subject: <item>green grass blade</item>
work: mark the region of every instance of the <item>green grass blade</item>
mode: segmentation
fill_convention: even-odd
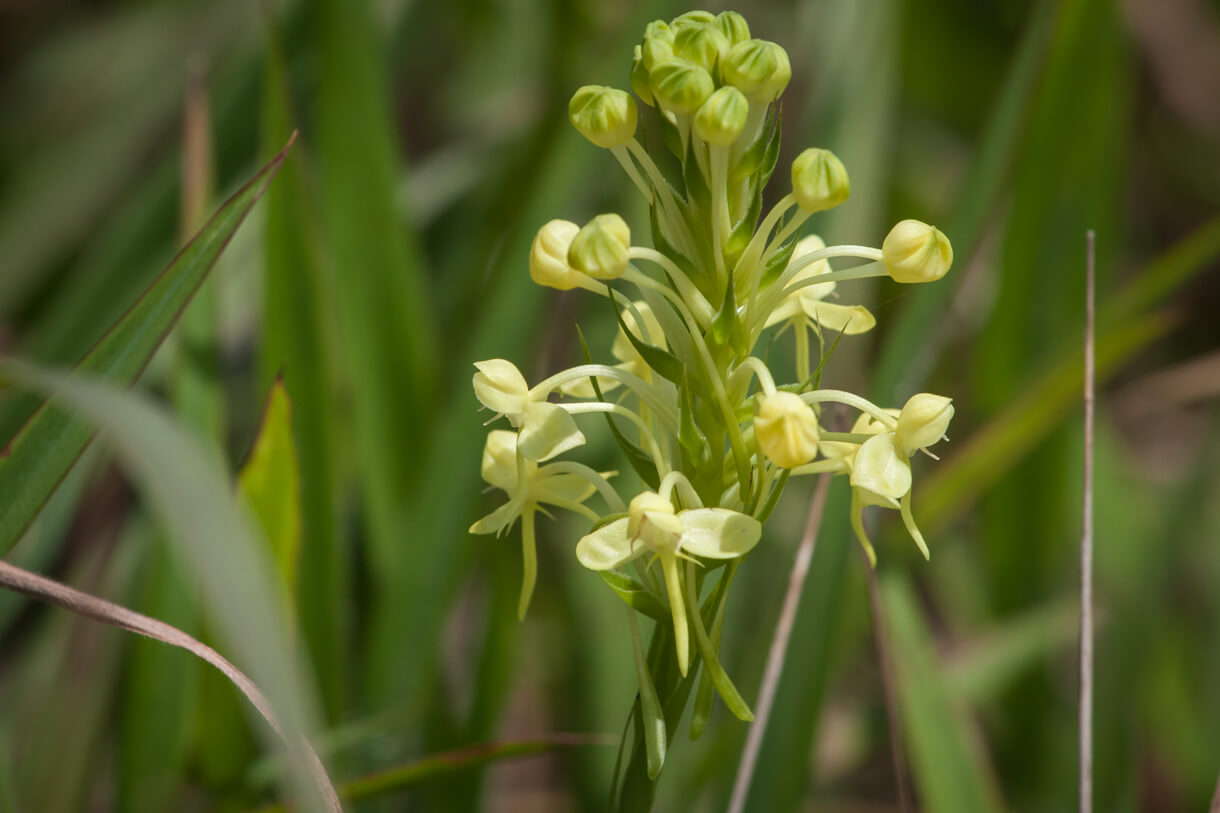
[[[274,176],[287,152],[281,152],[218,210],[212,219],[78,365],[80,370],[127,386],[135,381],[243,220]],[[7,552],[20,537],[88,443],[93,430],[56,408],[44,406],[25,424],[0,455],[0,493],[6,498],[0,509],[0,553]]]
[[[292,795],[316,810],[332,790],[302,735],[311,729],[312,698],[307,679],[297,668],[284,632],[288,623],[277,600],[272,567],[267,559],[265,547],[234,500],[227,478],[199,440],[173,421],[169,415],[141,397],[94,377],[61,375],[7,359],[0,363],[0,378],[47,394],[100,428],[169,531],[167,537],[177,558],[193,575],[211,620],[239,667],[248,670],[269,699],[290,757]],[[281,741],[262,729],[268,740],[278,747]]]
[[[883,577],[881,581],[882,608],[892,654],[895,682],[902,715],[904,735],[908,741],[912,772],[922,803],[921,809],[934,813],[996,813],[1003,808],[977,735],[956,703],[943,674],[927,627],[912,591],[901,578]]]
[[[324,701],[332,719],[338,714],[344,693],[347,656],[343,650],[340,632],[346,625],[341,594],[345,577],[335,513],[336,477],[331,362],[325,350],[333,335],[321,316],[324,298],[321,250],[317,242],[317,214],[304,169],[309,145],[301,144],[299,157],[286,162],[267,196],[265,226],[265,301],[259,377],[264,388],[280,377],[293,407],[294,438],[300,464],[302,519],[298,612],[303,639],[312,657]],[[270,30],[262,92],[262,147],[265,155],[272,155],[295,128],[286,64],[276,29]]]

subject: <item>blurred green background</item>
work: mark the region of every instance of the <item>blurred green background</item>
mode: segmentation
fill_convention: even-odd
[[[529,244],[542,222],[618,210],[643,236],[648,214],[607,153],[582,140],[565,119],[568,96],[582,83],[627,84],[631,50],[647,21],[689,10],[671,2],[323,0],[268,1],[9,0],[0,4],[0,353],[71,367],[132,304],[206,217],[300,130],[287,161],[138,385],[161,398],[236,473],[248,457],[271,382],[281,375],[292,403],[303,520],[291,594],[299,646],[320,699],[318,745],[338,783],[474,743],[534,742],[541,754],[418,772],[380,789],[355,810],[604,810],[616,749],[554,733],[618,736],[633,698],[635,674],[618,600],[570,555],[581,523],[542,521],[539,589],[526,622],[514,619],[521,560],[516,542],[465,533],[496,501],[480,494],[479,457],[485,432],[468,384],[474,359],[509,357],[532,379],[581,360],[576,323],[603,349],[614,329],[592,298],[537,288],[525,272]],[[830,241],[878,245],[892,222],[910,216],[942,226],[955,245],[956,267],[940,284],[919,288],[867,283],[853,289],[878,315],[878,330],[840,345],[823,381],[896,406],[921,389],[953,396],[958,411],[940,462],[917,463],[915,510],[934,553],[928,564],[884,517],[875,606],[846,519],[847,488],[834,486],[748,810],[899,810],[890,738],[901,735],[917,806],[926,811],[1073,810],[1076,790],[1076,649],[1085,229],[1097,230],[1098,315],[1096,807],[1106,811],[1204,810],[1220,773],[1220,1],[1212,0],[991,0],[812,0],[740,7],[755,34],[787,48],[795,76],[783,99],[783,167],[807,145],[833,149],[852,173],[852,200],[811,226]],[[274,800],[273,767],[251,733],[260,730],[228,683],[188,656],[8,594],[0,595],[0,810],[245,810]],[[192,573],[171,556],[156,517],[97,443],[77,464],[8,559],[212,639]],[[791,487],[729,605],[722,658],[738,686],[753,701],[806,507],[809,483]],[[661,780],[657,810],[723,810],[747,728],[719,708],[700,741],[675,743]],[[884,630],[899,709],[896,731],[887,721],[875,633]],[[38,401],[9,393],[0,402],[0,438],[15,435]],[[591,430],[583,459],[598,469],[624,468],[609,437]]]

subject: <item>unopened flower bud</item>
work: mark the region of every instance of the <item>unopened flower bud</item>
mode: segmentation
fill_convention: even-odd
[[[698,110],[694,119],[694,128],[697,136],[710,144],[718,146],[729,146],[735,142],[745,127],[749,111],[749,104],[745,96],[735,87],[726,85],[713,92]]]
[[[682,521],[676,516],[672,503],[655,492],[647,491],[636,496],[629,504],[628,513],[627,539],[641,541],[650,549],[657,552],[673,553],[677,552],[683,531]]]
[[[577,224],[561,219],[555,219],[544,225],[537,234],[531,247],[529,262],[529,270],[531,278],[537,284],[562,290],[569,290],[579,285],[579,273],[568,264],[567,256],[571,243],[581,229]]]
[[[673,58],[673,45],[674,35],[667,23],[661,20],[656,20],[646,26],[641,49],[642,60],[646,70],[651,71],[658,62],[668,59]]]
[[[778,466],[791,469],[812,461],[818,452],[819,432],[816,417],[811,407],[793,392],[779,391],[771,395],[760,397],[754,423],[755,439],[766,457]]]
[[[730,45],[722,32],[713,25],[695,25],[691,24],[678,29],[675,35],[673,48],[675,57],[686,60],[701,67],[711,73],[719,60],[729,49]]]
[[[777,46],[764,40],[752,39],[737,43],[731,48],[721,61],[721,72],[726,82],[736,87],[749,97],[753,97],[765,88],[778,67]]]
[[[684,13],[674,18],[670,23],[670,27],[675,35],[683,28],[689,26],[698,26],[707,25],[715,22],[716,17],[711,12],[704,10],[693,10]]]
[[[791,80],[792,72],[790,61],[786,50],[774,43],[770,43],[776,56],[777,66],[759,91],[759,95],[767,102],[773,101],[781,95]]]
[[[724,11],[717,15],[714,23],[725,36],[731,46],[750,39],[750,30],[747,22],[742,15],[734,11]]]
[[[938,280],[946,274],[952,263],[953,256],[952,247],[948,239],[940,230],[918,220],[908,219],[900,222],[892,228],[882,244],[883,261],[890,275],[895,281],[903,283],[918,283]]]
[[[913,396],[906,402],[899,416],[896,437],[899,448],[909,457],[917,451],[932,446],[943,437],[954,414],[954,409],[951,398],[927,393],[921,393]]]
[[[630,78],[631,88],[643,103],[652,106],[654,101],[651,89],[649,85],[649,73],[644,63],[641,46],[636,44],[634,52]]]
[[[674,57],[657,63],[650,68],[649,81],[652,92],[657,102],[670,112],[682,114],[694,113],[714,91],[715,85],[709,72],[695,64]]]
[[[604,86],[588,85],[577,90],[569,103],[569,118],[574,127],[585,137],[599,147],[610,148],[626,144],[634,137],[637,123],[637,109],[634,99],[625,91]]]
[[[580,230],[572,240],[568,253],[568,265],[596,279],[605,280],[615,279],[623,274],[628,264],[628,250],[630,246],[630,228],[618,214],[603,214],[595,217]]]
[[[800,208],[806,212],[814,213],[830,209],[845,201],[850,193],[850,185],[846,171],[840,160],[827,149],[809,148],[802,152],[792,163],[793,194]]]

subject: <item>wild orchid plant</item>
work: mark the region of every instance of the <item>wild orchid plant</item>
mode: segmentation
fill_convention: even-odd
[[[753,549],[790,476],[843,473],[852,484],[851,525],[871,562],[876,558],[861,518],[866,505],[895,509],[924,556],[929,552],[913,518],[911,457],[942,439],[954,411],[948,397],[914,394],[901,409],[886,409],[848,391],[819,388],[821,366],[811,363],[811,340],[825,359],[824,334],[853,335],[873,329],[875,318],[865,307],[831,302],[838,282],[887,275],[901,283],[931,282],[944,276],[953,260],[950,243],[938,229],[911,219],[896,224],[879,248],[834,244],[797,233],[809,217],[845,202],[851,187],[840,159],[826,149],[805,149],[791,166],[791,188],[760,221],[763,191],[778,161],[780,126],[778,100],[792,76],[788,56],[778,44],[753,38],[741,14],[696,11],[648,24],[631,66],[631,86],[641,102],[652,107],[667,155],[651,153],[637,139],[637,101],[622,89],[582,86],[568,106],[571,124],[593,144],[610,150],[650,206],[652,248],[634,244],[628,224],[617,214],[600,214],[583,226],[559,219],[543,225],[532,245],[528,268],[535,283],[561,290],[582,289],[609,300],[620,329],[610,351],[618,364],[585,363],[531,385],[513,363],[502,358],[477,362],[473,383],[478,401],[513,427],[490,432],[483,455],[482,476],[510,499],[471,527],[472,533],[506,533],[521,519],[524,574],[518,611],[524,617],[536,580],[535,518],[550,507],[573,511],[593,523],[574,548],[579,563],[596,572],[628,605],[640,684],[635,720],[650,779],[660,770],[667,735],[683,712],[699,662],[704,666],[691,732],[702,731],[715,689],[740,719],[753,716],[718,662],[719,637],[728,588],[741,559]],[[599,412],[646,490],[627,496],[614,487],[609,474],[561,456],[586,442],[576,418]],[[778,384],[771,368],[754,350],[771,329],[794,336],[792,383]],[[843,404],[860,414],[850,432],[830,431],[821,418],[827,403]],[[636,612],[659,622],[647,656],[639,642]],[[830,261],[841,257],[868,262],[833,271]],[[589,507],[597,494],[605,509]]]

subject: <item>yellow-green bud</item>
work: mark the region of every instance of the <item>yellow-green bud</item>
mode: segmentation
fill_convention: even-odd
[[[817,454],[819,438],[817,420],[812,408],[794,393],[779,391],[771,395],[759,397],[757,413],[753,422],[755,438],[765,456],[778,466],[791,469],[812,461]]]
[[[630,228],[618,214],[602,214],[595,217],[581,229],[572,240],[568,253],[568,265],[596,279],[605,280],[615,279],[624,273],[628,264],[628,250],[630,246]]]
[[[897,282],[908,283],[930,282],[942,278],[950,268],[953,258],[952,247],[948,239],[940,230],[918,220],[908,219],[900,222],[893,227],[882,244],[883,261],[890,276]]]
[[[671,112],[683,114],[695,113],[716,88],[709,72],[698,66],[684,60],[672,58],[659,62],[650,68],[650,86],[657,102]]]
[[[673,48],[675,57],[686,60],[701,67],[711,73],[719,60],[729,49],[730,44],[721,31],[713,25],[686,25],[679,29],[675,35]]]
[[[580,230],[579,226],[572,222],[556,218],[544,225],[537,234],[531,247],[529,262],[529,270],[531,278],[537,284],[562,290],[569,290],[578,286],[580,272],[572,269],[567,260],[568,253],[571,243]]]
[[[588,85],[577,90],[569,103],[569,118],[574,127],[585,137],[599,147],[609,148],[625,144],[633,138],[637,123],[637,109],[634,99],[625,91],[604,86]]]
[[[806,212],[814,213],[835,207],[847,199],[850,193],[850,185],[845,168],[838,158],[827,149],[809,148],[802,152],[792,163],[793,194],[800,208]]]
[[[917,451],[932,446],[943,437],[954,414],[951,398],[928,393],[920,393],[911,397],[906,403],[900,413],[895,434],[898,447],[909,457]]]
[[[529,401],[529,387],[523,376],[515,365],[505,359],[491,359],[475,363],[476,371],[473,377],[473,386],[476,397],[483,405],[494,412],[508,415],[514,424],[524,412]]]
[[[649,83],[649,73],[644,64],[641,45],[635,45],[630,80],[631,88],[643,103],[652,106],[654,102],[652,93]]]
[[[648,71],[652,70],[656,63],[673,57],[673,45],[674,35],[668,24],[661,20],[656,20],[646,26],[641,49],[643,64]]]
[[[791,80],[792,73],[790,61],[786,50],[777,44],[769,43],[776,57],[777,64],[776,68],[768,78],[759,92],[763,100],[767,102],[773,101],[781,95]]]
[[[716,16],[715,24],[725,36],[731,46],[750,39],[750,30],[747,22],[742,15],[734,11],[725,11]]]
[[[628,511],[627,539],[632,540],[640,540],[650,549],[657,552],[675,553],[678,549],[684,528],[681,520],[676,516],[672,503],[655,492],[648,491],[640,494],[631,500]]]
[[[694,128],[697,135],[706,142],[718,146],[729,146],[735,142],[745,127],[749,111],[749,103],[743,94],[735,87],[726,85],[713,92],[698,110],[694,119]]]
[[[676,34],[682,28],[688,26],[700,26],[710,24],[714,22],[716,18],[711,12],[704,10],[693,10],[684,13],[674,18],[670,23],[670,28]]]
[[[720,66],[722,75],[727,83],[736,87],[749,97],[753,97],[766,88],[771,77],[778,67],[777,46],[772,43],[757,39],[750,39],[734,45],[721,61]]]

